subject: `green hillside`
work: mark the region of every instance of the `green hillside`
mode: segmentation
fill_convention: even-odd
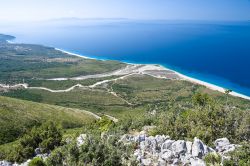
[[[0,97],[0,115],[1,113],[0,122],[0,144],[8,143],[15,140],[22,135],[28,130],[34,126],[39,125],[43,122],[51,120],[58,123],[62,125],[63,128],[72,128],[81,127],[83,124],[88,123],[94,120],[94,117],[85,113],[85,112],[79,110],[66,108],[62,107],[49,105],[26,101],[14,99],[6,97]]]

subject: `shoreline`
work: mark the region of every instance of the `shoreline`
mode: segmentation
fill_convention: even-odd
[[[172,69],[170,69],[166,67],[159,64],[141,64],[131,63],[120,61],[121,62],[130,65],[139,65],[154,66],[158,68],[157,70],[159,70],[159,66],[162,70],[166,70],[174,72],[177,75],[182,79],[193,83],[196,84],[202,85],[212,90],[218,91],[222,93],[225,93],[226,88],[224,88],[220,86],[207,82],[191,77],[183,74],[179,72]],[[53,47],[55,50],[60,51],[63,53],[64,53],[75,56],[80,58],[96,60],[102,60],[103,62],[103,59],[94,58],[75,53],[61,49],[54,47]],[[233,91],[229,94],[232,96],[239,97],[248,100],[250,100],[250,96],[245,95],[234,91]],[[17,42],[9,41],[11,40],[7,40],[5,41],[11,44],[15,44]]]
[[[177,75],[182,79],[196,84],[202,85],[212,90],[218,91],[222,93],[224,93],[226,89],[220,86],[207,82],[191,77],[188,76],[174,70],[168,68],[164,66],[157,64],[143,64],[129,63],[120,61],[123,63],[130,65],[141,65],[150,66],[154,66],[158,68],[157,70],[159,70],[159,66],[162,70],[166,70],[174,72]],[[85,56],[71,52],[63,50],[64,49],[55,48],[54,49],[70,55],[71,55],[86,59],[101,60],[103,60],[102,59],[87,57],[89,56]],[[234,91],[233,91],[229,94],[232,96],[239,97],[248,100],[250,100],[250,96],[245,95]]]

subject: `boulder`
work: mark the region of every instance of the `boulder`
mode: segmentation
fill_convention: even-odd
[[[164,151],[166,149],[171,149],[172,144],[176,141],[172,140],[167,140],[162,144],[161,149],[161,151]]]
[[[205,162],[203,160],[199,159],[195,159],[191,158],[190,160],[191,166],[206,166]]]
[[[145,159],[142,159],[141,161],[144,166],[148,166],[152,165],[152,160],[149,158]]]
[[[168,163],[164,160],[160,158],[158,160],[158,165],[156,166],[166,166],[167,164]]]
[[[223,151],[225,146],[230,145],[230,143],[228,139],[226,138],[219,138],[221,139],[217,139],[214,143],[216,147],[216,150],[219,152]]]
[[[163,161],[168,161],[168,162],[172,160],[174,158],[174,154],[171,150],[167,149],[163,151],[160,155],[161,159],[165,160]]]
[[[194,140],[193,144],[192,145],[192,155],[193,157],[197,157],[201,159],[204,155],[205,153],[205,149],[204,145],[202,141],[195,137]]]
[[[227,145],[222,148],[224,149],[222,149],[224,154],[234,151],[236,149],[236,145],[232,144],[228,145]]]
[[[187,152],[185,153],[190,154],[192,153],[192,144],[194,144],[190,141],[186,141],[186,144]]]
[[[177,141],[176,141],[172,144],[171,149],[176,156],[180,155],[181,154],[185,154],[187,151],[186,142],[183,140],[179,140]]]
[[[0,161],[0,166],[12,166],[12,163],[7,161]]]
[[[139,142],[145,141],[146,137],[146,135],[144,134],[140,134],[139,137]]]
[[[36,148],[35,151],[35,155],[37,155],[41,154],[41,149],[40,148]]]
[[[151,152],[155,152],[157,148],[157,140],[156,142],[155,137],[151,136],[147,138],[146,138],[145,142],[147,147],[147,149],[148,147]]]

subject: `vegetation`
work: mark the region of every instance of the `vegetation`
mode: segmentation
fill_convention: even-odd
[[[54,49],[54,48],[37,45],[23,44],[10,44],[6,42],[1,42],[0,45],[0,83],[6,83],[11,84],[23,82],[23,80],[27,81],[44,79],[66,77],[73,77],[81,75],[97,74],[100,73],[112,71],[121,68],[125,66],[125,64],[115,61],[100,61],[89,59],[85,59],[70,55]],[[0,40],[1,41],[1,35]]]
[[[242,166],[246,166],[250,165],[250,146],[249,142],[244,142],[242,147],[241,147],[235,151],[230,153],[231,158],[229,160],[225,160],[223,163],[223,165],[228,166],[233,166],[237,165]]]
[[[3,97],[0,96],[0,115],[1,113],[0,122],[0,145],[6,143],[14,141],[16,139],[34,126],[39,126],[44,122],[48,120],[52,120],[56,122],[60,123],[63,128],[73,128],[83,126],[83,124],[88,123],[94,120],[95,118],[79,110],[49,105],[20,100]]]
[[[83,89],[79,88],[69,92],[54,93],[43,90],[27,89],[18,89],[0,93],[0,103],[0,160],[5,160],[21,162],[33,158],[29,165],[90,165],[138,165],[132,154],[136,145],[132,144],[125,145],[119,142],[120,136],[126,133],[137,133],[145,126],[153,125],[157,127],[150,131],[150,135],[163,134],[168,135],[173,139],[193,140],[195,136],[211,146],[216,139],[226,137],[233,143],[244,145],[230,154],[232,156],[230,160],[225,160],[223,165],[249,165],[250,115],[250,101],[230,96],[230,90],[225,91],[225,94],[210,90],[204,87],[187,81],[160,79],[143,75],[133,75],[124,79],[108,82],[93,89]],[[86,59],[68,55],[49,47],[24,44],[10,44],[4,41],[13,37],[0,35],[0,83],[8,83],[13,84],[23,82],[23,78],[30,86],[40,86],[55,89],[65,89],[79,83],[87,86],[102,80],[116,78],[115,76],[82,80],[70,80],[58,81],[46,80],[50,78],[68,77],[109,72],[126,66],[122,63],[113,61],[101,61]],[[100,115],[106,114],[116,116],[120,120],[116,123],[104,116],[96,122],[92,116],[81,110],[91,111]],[[204,158],[208,165],[218,165],[222,159],[218,155],[211,153]],[[43,153],[50,153],[50,157],[45,161],[40,158],[34,158],[35,148],[40,148]],[[82,146],[78,145],[75,138],[82,134],[88,134]]]
[[[44,123],[41,127],[33,127],[31,131],[24,135],[19,141],[16,147],[11,151],[7,155],[7,159],[10,161],[16,161],[20,163],[26,161],[26,160],[35,156],[35,149],[39,147],[40,148],[42,153],[48,153],[52,150],[61,145],[62,145],[62,133],[61,129],[57,127],[55,123],[51,122],[46,122],[48,123]],[[39,164],[39,160],[35,159],[32,163],[38,162]]]
[[[221,155],[220,157],[217,153],[213,152],[215,153],[209,153],[209,154],[205,156],[205,159],[206,165],[211,166],[220,166],[221,160]]]
[[[46,165],[42,159],[38,157],[35,157],[35,158],[31,160],[31,162],[27,165],[30,166],[46,166]]]

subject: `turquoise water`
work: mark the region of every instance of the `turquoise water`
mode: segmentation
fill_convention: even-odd
[[[186,75],[244,94],[250,96],[250,22],[218,22],[160,21],[106,21],[99,22],[97,21],[80,22],[67,24],[63,23],[54,23],[40,24],[16,27],[5,29],[4,32],[10,33],[17,37],[16,42],[33,43],[47,45],[99,59],[109,59],[135,63],[142,63],[159,64],[178,71]]]

